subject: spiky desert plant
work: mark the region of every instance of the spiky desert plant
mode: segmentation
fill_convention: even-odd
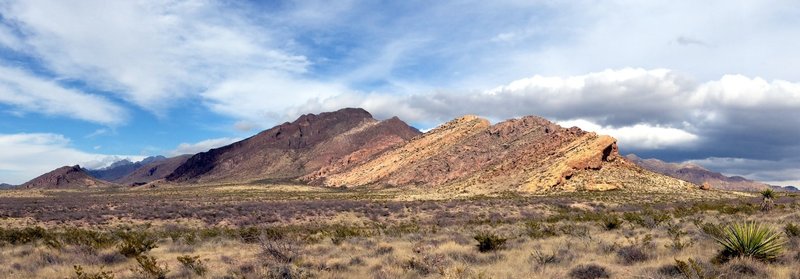
[[[731,224],[725,228],[722,235],[714,238],[724,248],[720,253],[720,259],[724,261],[737,257],[748,257],[763,261],[771,261],[776,259],[782,252],[786,241],[781,237],[779,233],[768,227],[759,223],[753,222]]]
[[[776,193],[771,189],[768,188],[760,192],[762,196],[763,199],[761,205],[761,210],[767,212],[765,211],[769,211],[774,207],[774,203],[773,200],[776,196]]]

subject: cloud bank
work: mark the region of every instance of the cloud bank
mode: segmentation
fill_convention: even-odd
[[[407,95],[361,94],[347,94],[312,101],[294,110],[299,111],[325,111],[346,106],[362,107],[383,118],[395,115],[412,122],[437,124],[464,114],[477,114],[496,120],[518,117],[524,115],[540,115],[568,126],[575,126],[617,137],[623,150],[678,161],[703,159],[711,157],[737,158],[773,162],[772,167],[788,160],[797,160],[800,151],[800,102],[800,84],[781,80],[768,81],[761,78],[738,75],[726,75],[717,80],[698,82],[686,76],[667,69],[648,70],[637,68],[626,68],[572,76],[538,76],[517,80],[489,90],[461,92],[454,91]],[[733,173],[753,173],[713,164],[710,168]],[[792,166],[782,165],[781,170]]]
[[[62,166],[79,164],[85,168],[95,169],[105,167],[116,161],[127,159],[134,161],[141,161],[145,156],[91,154],[70,147],[70,140],[62,135],[47,133],[32,133],[30,134],[0,134],[0,156],[0,173],[5,183],[21,184],[35,177]]]

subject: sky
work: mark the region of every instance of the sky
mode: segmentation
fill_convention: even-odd
[[[395,116],[424,131],[463,114],[477,114],[496,122],[525,115],[540,115],[565,126],[575,126],[616,137],[622,152],[674,162],[693,162],[715,171],[780,185],[800,185],[800,21],[800,1],[601,1],[533,1],[356,1],[108,1],[10,0],[0,2],[0,182],[21,183],[59,166],[79,164],[89,168],[99,168],[121,159],[139,160],[147,156],[193,153],[234,142],[306,113],[317,113],[347,107],[364,107],[380,120]]]

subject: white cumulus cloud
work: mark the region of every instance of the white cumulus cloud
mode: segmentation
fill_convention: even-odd
[[[20,184],[40,175],[62,166],[79,164],[86,168],[99,168],[107,166],[116,161],[126,159],[133,161],[143,160],[144,156],[126,155],[111,155],[87,153],[76,149],[70,146],[70,140],[62,135],[49,133],[25,133],[23,134],[0,134],[0,156],[0,181],[7,183]]]

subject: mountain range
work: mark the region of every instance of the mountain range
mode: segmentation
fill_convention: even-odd
[[[7,189],[12,189],[16,187],[16,185],[13,185],[5,183],[0,183],[0,190]]]
[[[153,157],[141,162],[122,161],[101,170],[84,170],[77,167],[63,167],[24,184],[24,188],[51,188],[122,185],[134,186],[159,181],[169,184],[283,182],[301,183],[331,187],[385,186],[389,187],[414,186],[442,193],[461,193],[476,194],[508,191],[541,193],[556,191],[601,190],[623,189],[641,191],[684,191],[723,179],[711,172],[701,168],[686,170],[650,160],[619,156],[615,138],[584,131],[576,127],[564,128],[540,117],[530,116],[504,121],[493,125],[486,119],[469,115],[457,118],[425,133],[421,132],[395,117],[380,122],[364,109],[346,108],[338,111],[304,115],[292,122],[286,122],[241,141],[200,153],[169,158]],[[727,178],[727,184],[713,184],[716,189],[730,189],[746,183],[735,178]]]
[[[119,180],[133,172],[146,164],[167,159],[162,156],[151,156],[137,162],[131,162],[130,160],[126,159],[115,162],[109,166],[101,169],[86,170],[90,176],[100,179],[113,182]]]
[[[648,170],[687,181],[698,185],[725,190],[752,191],[760,191],[772,187],[764,183],[754,181],[738,176],[726,176],[722,174],[708,170],[696,164],[688,163],[670,163],[655,159],[644,159],[640,158],[634,154],[630,154],[625,157],[636,164]]]

